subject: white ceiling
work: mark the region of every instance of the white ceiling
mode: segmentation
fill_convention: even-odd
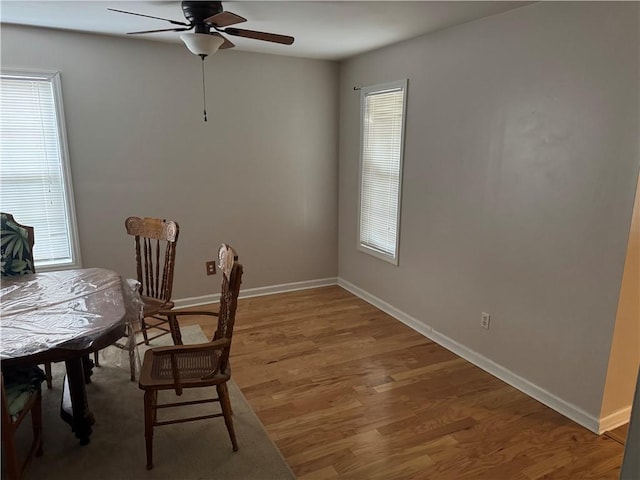
[[[427,33],[522,6],[533,2],[499,1],[488,2],[480,1],[389,1],[233,1],[223,2],[224,9],[249,19],[237,27],[294,36],[296,40],[292,46],[287,46],[230,36],[238,50],[323,59],[338,60]],[[168,22],[108,11],[107,7],[181,21],[185,21],[179,1],[53,1],[1,0],[0,5],[0,22],[124,36],[126,32],[173,27]],[[179,42],[179,33],[170,32],[133,36],[129,37],[172,42]]]

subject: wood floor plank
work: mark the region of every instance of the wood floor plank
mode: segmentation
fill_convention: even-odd
[[[348,479],[448,479],[527,480],[550,479],[617,479],[624,447],[605,436],[598,436],[464,360],[338,286],[334,286],[239,300],[232,352],[233,377],[296,475],[303,480]],[[210,317],[195,317],[183,324],[199,324],[209,337],[216,328]]]

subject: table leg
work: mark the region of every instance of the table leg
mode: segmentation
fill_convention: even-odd
[[[84,355],[82,358],[82,365],[83,367],[85,384],[87,384],[91,383],[91,377],[93,374],[93,368],[95,364],[93,360],[92,361],[89,355]]]
[[[72,430],[80,441],[80,445],[88,445],[92,431],[91,427],[95,421],[93,416],[89,410],[85,383],[84,364],[82,357],[78,357],[65,361],[67,373],[64,381],[61,410],[61,416],[63,420],[71,425]]]

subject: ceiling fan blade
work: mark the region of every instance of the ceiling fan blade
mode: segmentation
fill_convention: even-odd
[[[204,20],[204,23],[216,26],[217,27],[224,27],[240,23],[247,21],[245,18],[231,12],[223,11]]]
[[[215,33],[210,33],[210,35],[218,36],[222,38],[224,41],[219,48],[220,49],[226,49],[230,48],[235,47],[235,44],[222,35],[214,32]]]
[[[186,23],[158,17],[142,14],[131,12],[115,9],[111,8],[107,8],[107,10],[122,13],[139,16],[161,20],[166,21],[172,24],[177,25],[190,26],[190,24]]]
[[[233,36],[237,36],[254,39],[289,45],[293,44],[294,40],[294,37],[283,35],[236,28],[231,27],[220,31]]]
[[[144,34],[162,32],[167,32],[172,31],[170,32],[186,31],[190,30],[194,27],[189,27],[187,28],[179,28],[152,30],[145,31],[127,32],[127,35],[140,34]]]

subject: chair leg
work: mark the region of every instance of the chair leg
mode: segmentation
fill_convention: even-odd
[[[158,391],[154,391],[152,396],[153,408],[152,420],[154,426],[157,422],[157,408],[155,408],[157,404],[157,401]]]
[[[43,452],[43,444],[42,421],[42,394],[39,389],[35,402],[31,410],[33,438],[36,443],[36,447],[35,456],[38,457],[42,456]]]
[[[147,326],[144,317],[141,320],[141,329],[143,336],[145,345],[149,345],[149,341],[147,331]]]
[[[45,373],[46,379],[47,389],[52,389],[52,376],[51,363],[48,362],[44,364],[45,368]]]
[[[153,467],[153,444],[154,404],[153,399],[155,391],[145,390],[144,397],[145,428],[146,455],[147,463],[146,467],[150,471]]]
[[[170,329],[174,345],[181,345],[183,344],[179,325],[178,320],[176,315],[171,315],[171,314],[167,316]]]
[[[136,377],[136,357],[135,350],[136,348],[135,339],[128,338],[129,343],[128,348],[129,353],[130,371],[130,380],[135,383]]]
[[[2,432],[2,442],[4,449],[4,459],[6,476],[8,480],[18,480],[20,472],[17,457],[13,436],[13,432],[11,431],[12,425],[3,425]]]
[[[96,367],[100,367],[99,360],[99,351],[95,351],[93,354],[94,359],[94,363]]]
[[[216,386],[217,392],[220,399],[220,403],[222,410],[224,418],[225,424],[227,428],[231,441],[233,447],[233,451],[237,451],[238,447],[235,434],[232,418],[232,411],[228,391],[226,384],[221,384]]]

